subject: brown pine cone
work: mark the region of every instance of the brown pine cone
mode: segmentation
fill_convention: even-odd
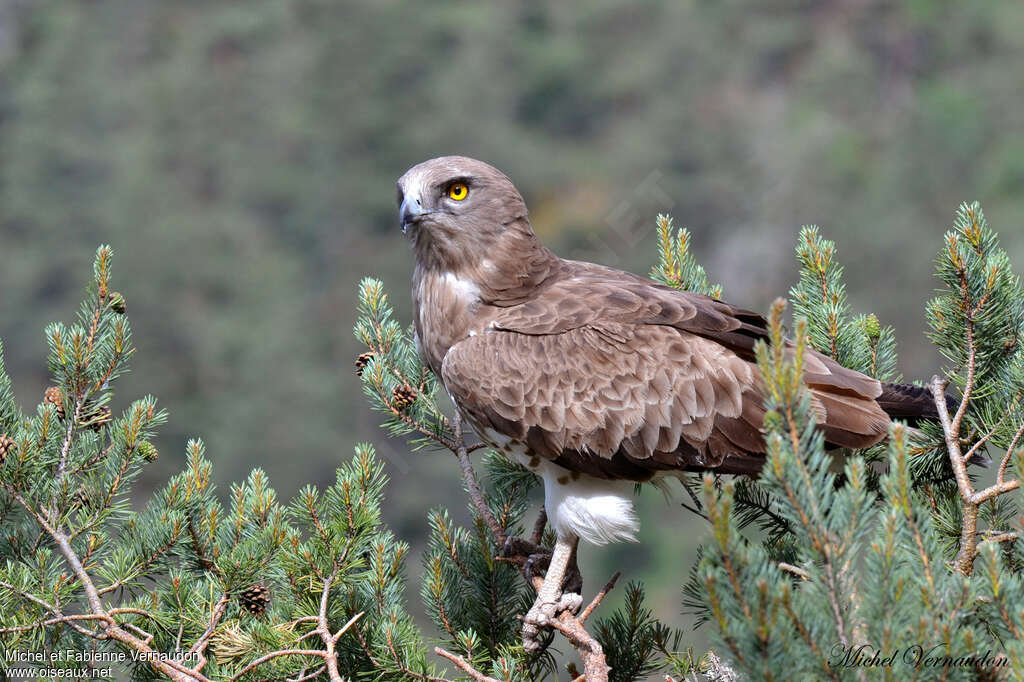
[[[94,409],[89,409],[80,419],[80,426],[87,426],[97,433],[112,420],[112,414],[111,409],[107,406],[101,406]]]
[[[107,406],[101,406],[98,410],[96,415],[93,419],[91,425],[92,430],[98,433],[102,428],[111,422],[112,418],[112,410]]]
[[[416,401],[418,394],[416,390],[407,384],[395,387],[392,397],[394,405],[397,409],[402,410],[406,409]]]
[[[269,587],[263,583],[257,583],[248,587],[239,594],[238,599],[241,607],[250,614],[256,616],[260,616],[264,614],[271,600],[271,595]]]
[[[17,443],[5,433],[0,434],[0,464],[6,459],[7,454],[13,452],[17,446]]]
[[[46,389],[44,396],[44,401],[53,405],[54,405],[59,419],[63,420],[66,415],[64,405],[64,397],[61,388],[56,386],[53,386]]]
[[[81,486],[70,499],[76,508],[90,508],[94,499],[98,497],[92,492]]]
[[[364,369],[375,356],[373,352],[366,352],[359,355],[355,361],[356,375],[361,377]]]

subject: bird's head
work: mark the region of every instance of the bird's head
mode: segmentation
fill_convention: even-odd
[[[525,202],[509,178],[491,165],[468,157],[447,156],[428,160],[411,168],[397,180],[397,199],[402,230],[413,242],[418,258],[449,260],[471,258],[476,254],[485,254],[504,240],[510,230],[519,233],[519,237],[533,236],[528,223]]]

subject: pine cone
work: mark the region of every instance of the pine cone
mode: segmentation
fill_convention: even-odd
[[[80,487],[74,494],[71,499],[73,505],[77,508],[84,509],[92,507],[93,500],[98,498],[95,494],[84,487]]]
[[[3,463],[8,453],[13,452],[17,446],[16,442],[5,433],[0,434],[0,463]]]
[[[418,394],[416,390],[407,384],[395,387],[392,397],[394,405],[397,409],[402,410],[406,409],[416,401]]]
[[[250,586],[241,592],[238,597],[239,602],[242,608],[253,616],[260,616],[264,614],[271,599],[271,595],[269,587],[263,583],[257,583]]]
[[[357,376],[361,377],[364,369],[375,356],[373,352],[366,352],[359,355],[355,361],[356,373]]]
[[[80,426],[87,426],[97,433],[112,420],[112,414],[111,409],[107,406],[102,406],[87,411],[80,421]]]
[[[60,387],[54,386],[46,389],[44,396],[44,401],[55,406],[58,417],[61,421],[64,419],[66,415],[64,405],[64,398],[63,393]]]

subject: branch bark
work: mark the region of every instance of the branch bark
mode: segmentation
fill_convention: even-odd
[[[434,653],[450,661],[454,664],[476,682],[501,682],[498,680],[488,676],[475,669],[471,664],[462,657],[451,653],[440,647],[435,647]]]
[[[1021,485],[1018,479],[1004,480],[1008,463],[1024,430],[1024,425],[1019,429],[999,467],[996,483],[980,491],[975,490],[966,470],[968,457],[976,451],[977,443],[965,457],[962,451],[960,441],[962,421],[972,394],[974,374],[975,357],[973,344],[969,352],[968,377],[961,404],[952,418],[947,407],[945,391],[949,381],[935,375],[928,386],[934,398],[950,460],[962,502],[961,538],[959,551],[954,561],[954,568],[965,577],[972,574],[974,561],[978,553],[978,519],[980,505],[997,496],[1016,489]],[[968,333],[968,341],[972,343],[972,337]]]
[[[461,416],[456,408],[452,422],[455,439],[455,446],[453,450],[458,458],[462,471],[464,481],[472,502],[478,513],[490,530],[495,539],[496,547],[500,550],[504,545],[507,539],[507,535],[496,519],[488,506],[477,481],[463,436]]]

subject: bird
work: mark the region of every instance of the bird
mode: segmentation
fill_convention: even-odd
[[[427,160],[408,169],[396,182],[399,221],[414,255],[412,289],[414,338],[421,359],[440,380],[462,418],[485,443],[543,479],[545,513],[557,537],[535,602],[524,618],[523,642],[528,651],[540,648],[539,634],[562,610],[578,610],[583,598],[563,584],[580,541],[596,545],[635,540],[639,524],[631,502],[636,484],[696,471],[756,476],[765,462],[763,383],[755,359],[755,345],[770,336],[763,316],[708,296],[669,287],[631,273],[593,263],[563,259],[544,246],[533,231],[523,197],[506,174],[484,162],[460,155]],[[829,447],[864,448],[886,439],[893,419],[913,420],[937,416],[928,390],[907,384],[888,384],[843,366],[827,356],[808,348],[804,357],[804,375],[817,425]]]

